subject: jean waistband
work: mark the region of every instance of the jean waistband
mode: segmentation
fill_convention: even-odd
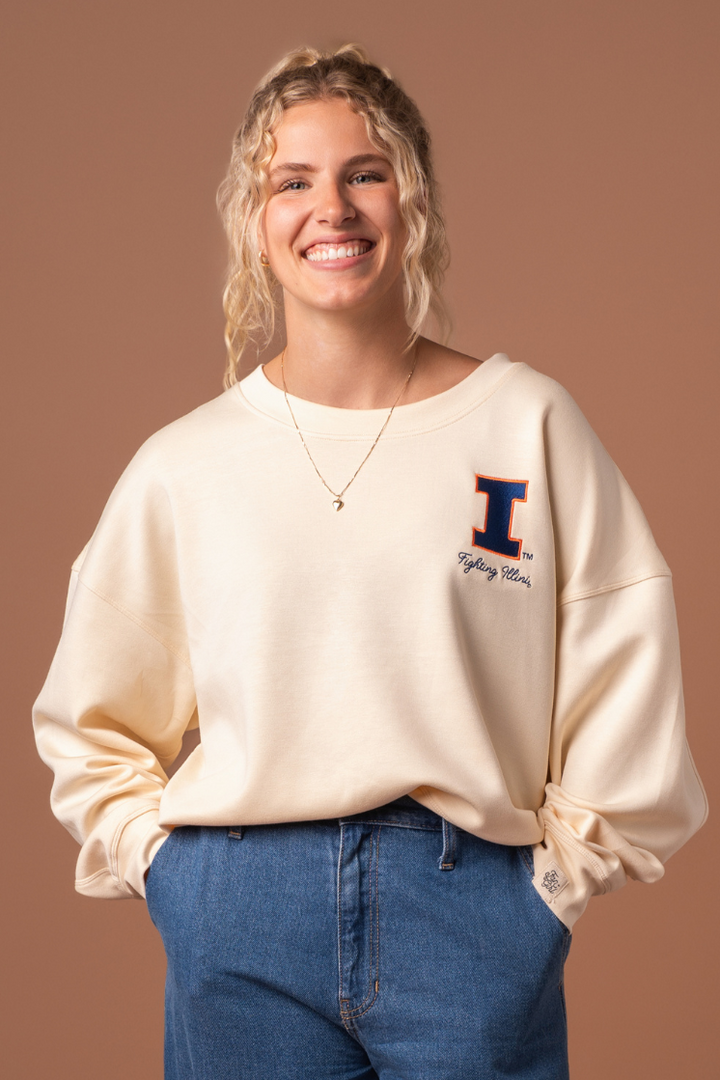
[[[421,828],[436,831],[443,831],[443,818],[408,795],[404,795],[386,804],[357,814],[343,816],[339,819],[341,823],[354,821],[360,822],[388,824],[409,828]]]

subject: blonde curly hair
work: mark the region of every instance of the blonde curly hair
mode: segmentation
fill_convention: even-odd
[[[449,336],[451,320],[439,290],[450,258],[430,150],[430,137],[417,107],[386,70],[374,65],[359,44],[347,44],[334,51],[324,53],[311,48],[299,48],[288,53],[258,84],[233,144],[228,172],[218,191],[217,201],[229,242],[230,254],[223,304],[226,321],[225,338],[228,356],[224,384],[227,388],[239,379],[239,362],[248,344],[254,340],[258,353],[273,337],[281,290],[272,270],[261,265],[258,254],[258,228],[270,193],[268,167],[276,148],[274,134],[285,110],[297,104],[332,98],[344,99],[353,110],[364,117],[370,142],[390,160],[399,189],[399,208],[408,233],[402,264],[405,292],[405,313],[410,332],[406,347],[411,348],[429,311],[434,314],[444,343]]]

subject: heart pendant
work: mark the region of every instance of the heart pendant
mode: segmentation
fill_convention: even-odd
[[[333,501],[332,505],[335,510],[338,511],[343,508],[344,504],[343,500],[338,497]]]

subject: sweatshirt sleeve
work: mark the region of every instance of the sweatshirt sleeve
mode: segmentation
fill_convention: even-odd
[[[678,632],[670,572],[658,550],[636,498],[571,398],[563,392],[556,415],[548,418],[547,457],[550,496],[556,540],[558,600],[556,631],[556,676],[548,776],[544,803],[539,812],[544,841],[535,846],[535,888],[567,926],[572,927],[592,896],[618,889],[629,878],[650,883],[664,875],[664,863],[704,823],[708,805],[686,741]]]
[[[33,709],[33,719],[39,754],[55,774],[51,798],[52,811],[81,845],[76,874],[76,889],[83,894],[107,898],[144,897],[144,873],[169,831],[158,824],[159,803],[167,778],[164,769],[179,753],[184,732],[194,722],[195,698],[180,603],[171,515],[166,492],[148,478],[142,455],[126,471],[114,491],[92,539],[73,567],[62,635],[47,678]]]

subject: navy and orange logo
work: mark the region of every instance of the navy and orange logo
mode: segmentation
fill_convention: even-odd
[[[515,504],[527,501],[528,481],[508,480],[476,474],[476,492],[487,494],[485,521],[482,528],[473,528],[473,546],[502,556],[509,559],[517,560],[521,559],[522,540],[512,536],[512,522]]]

